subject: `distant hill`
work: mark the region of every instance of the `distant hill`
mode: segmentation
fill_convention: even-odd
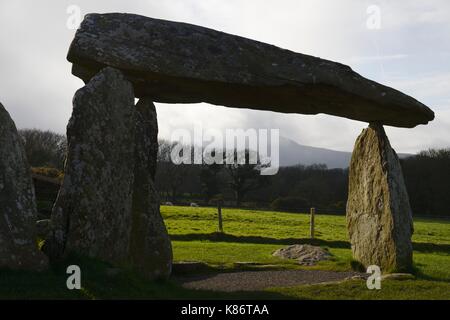
[[[327,165],[328,169],[339,168],[345,168],[349,167],[351,156],[351,152],[339,151],[323,148],[304,145],[298,143],[288,138],[280,136],[279,145],[279,158],[281,167],[293,166],[301,164],[306,166],[314,164],[323,164]],[[413,155],[411,154],[401,153],[397,155],[401,158],[405,158]],[[269,144],[268,149],[270,155],[270,138],[267,144]]]
[[[284,137],[280,137],[280,166],[291,166],[300,164],[304,165],[321,164],[326,164],[328,168],[345,168],[349,166],[351,156],[351,152],[345,152],[322,148],[308,146],[299,144],[294,141]],[[399,154],[401,159],[412,155],[410,154]]]

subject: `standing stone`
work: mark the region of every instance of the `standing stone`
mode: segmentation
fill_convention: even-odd
[[[37,213],[34,189],[32,182],[30,168],[28,164],[23,146],[14,123],[5,109],[0,103],[0,268],[23,269],[40,271],[45,269],[48,265],[48,261],[44,254],[38,250],[35,224],[37,217]]]
[[[68,146],[68,153],[65,168],[65,176],[52,213],[53,232],[46,251],[55,258],[60,257],[65,252],[74,252],[120,265],[127,261],[130,235],[134,162],[133,164],[135,135],[134,131],[135,121],[134,94],[132,86],[117,69],[105,68],[89,81],[87,85],[77,91],[73,100],[73,113],[67,128]]]
[[[144,149],[140,151],[145,151],[145,156],[149,165],[148,170],[153,181],[155,181],[158,147],[158,127],[156,109],[151,99],[146,97],[140,99],[136,105],[137,116],[136,126],[137,124],[136,141],[137,148]],[[136,162],[142,160],[142,157],[137,154]]]
[[[154,178],[156,166],[156,159],[158,148],[157,135],[158,131],[155,106],[149,98],[141,98],[136,106],[136,126],[134,180],[132,212],[132,224],[130,240],[130,257],[132,266],[143,275],[150,279],[159,278],[166,278],[170,275],[172,266],[172,250],[170,240],[164,222],[160,213],[160,200],[154,186]]]
[[[385,272],[410,269],[412,265],[412,247],[411,238],[413,231],[413,224],[407,191],[405,185],[399,160],[395,152],[391,147],[382,125],[372,123],[361,133],[356,142],[352,156],[349,175],[349,192],[347,206],[347,224],[354,258],[360,262],[366,267],[370,265],[378,265]]]
[[[64,180],[52,213],[52,231],[45,249],[52,258],[60,257],[67,252],[73,252],[107,261],[117,265],[130,266],[149,279],[169,277],[172,265],[172,250],[170,240],[159,209],[159,197],[154,186],[154,180],[158,147],[157,137],[158,131],[155,107],[149,98],[144,98],[134,107],[134,95],[132,86],[117,69],[105,68],[75,94],[73,114],[67,129],[68,143],[68,154],[66,162]]]

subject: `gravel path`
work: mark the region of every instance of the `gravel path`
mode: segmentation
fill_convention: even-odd
[[[364,276],[364,274],[353,272],[341,272],[310,270],[283,270],[281,271],[249,271],[224,273],[182,277],[177,277],[176,280],[181,283],[183,287],[193,289],[199,289],[228,292],[237,291],[256,291],[271,287],[285,287],[306,284],[313,284],[327,282],[340,281],[353,276]]]

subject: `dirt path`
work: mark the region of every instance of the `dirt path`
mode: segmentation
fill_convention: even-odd
[[[284,287],[308,284],[313,284],[325,282],[340,281],[353,276],[364,276],[364,274],[353,272],[339,272],[311,270],[284,270],[280,271],[248,271],[225,273],[202,275],[180,277],[174,278],[186,288],[228,292],[237,291],[256,291],[265,289],[271,287]]]

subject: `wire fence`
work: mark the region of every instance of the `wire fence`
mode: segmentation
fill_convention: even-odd
[[[256,206],[243,205],[239,207],[231,204],[222,204],[222,209],[244,209],[262,211],[284,212],[304,214],[309,214],[312,207],[299,207],[291,209],[273,209],[270,205],[266,204],[260,204]],[[322,215],[335,215],[346,216],[346,209],[335,209],[327,207],[322,207],[312,206],[315,210],[315,214]],[[448,216],[442,215],[419,215],[413,213],[413,218],[421,219],[438,220],[446,220],[450,221],[450,213]],[[194,202],[181,201],[172,204],[174,205],[185,206],[191,206]],[[204,207],[210,207],[214,208],[217,206],[210,204],[200,203],[195,203],[195,206]]]

